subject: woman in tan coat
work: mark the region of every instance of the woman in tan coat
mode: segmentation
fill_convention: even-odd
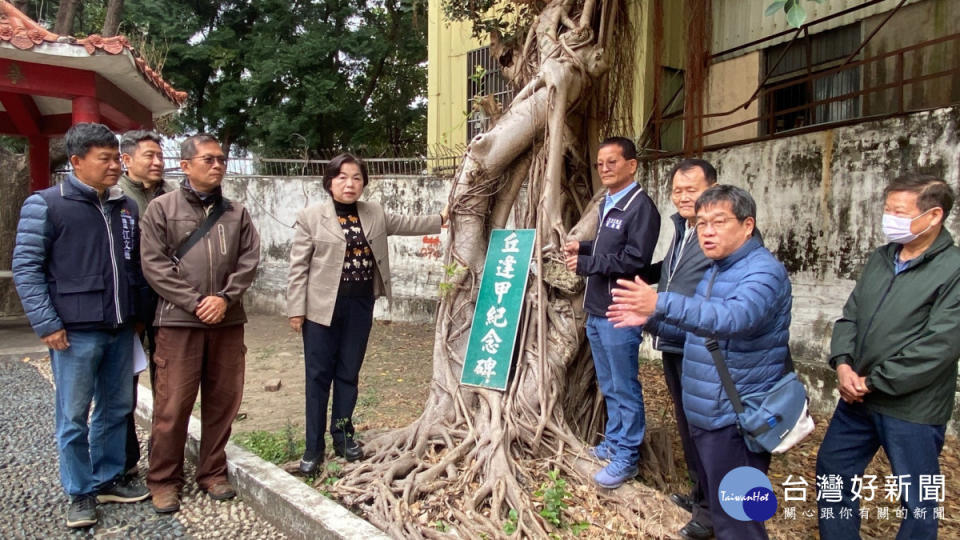
[[[327,405],[332,383],[333,399],[330,429],[336,455],[353,461],[362,457],[362,450],[354,439],[354,429],[351,420],[358,394],[358,378],[372,324],[375,297],[390,295],[390,273],[387,240],[388,235],[438,234],[444,219],[440,215],[409,217],[386,213],[379,203],[358,201],[368,183],[368,172],[363,162],[350,154],[340,154],[325,167],[323,183],[331,198],[298,212],[291,254],[287,296],[289,321],[292,329],[303,334],[306,378],[306,449],[299,466],[302,474],[313,475],[323,460]]]

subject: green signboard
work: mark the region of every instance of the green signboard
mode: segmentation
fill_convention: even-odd
[[[460,384],[505,390],[514,352],[535,237],[535,229],[498,229],[492,231],[477,301]]]

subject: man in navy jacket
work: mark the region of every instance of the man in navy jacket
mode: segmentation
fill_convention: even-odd
[[[66,133],[66,145],[73,171],[61,184],[34,193],[24,202],[18,227],[12,265],[15,285],[32,327],[50,349],[56,400],[56,430],[62,487],[72,499],[67,516],[68,527],[86,527],[97,523],[96,502],[136,502],[149,496],[146,487],[124,478],[126,415],[132,405],[133,349],[135,309],[143,282],[140,270],[137,206],[116,187],[121,171],[117,137],[102,124],[80,123]],[[91,402],[96,403],[88,425]]]
[[[645,434],[645,419],[641,385],[638,379],[638,351],[641,340],[641,328],[614,328],[605,315],[611,303],[610,291],[617,278],[633,276],[644,271],[650,265],[660,228],[660,216],[652,200],[634,180],[638,164],[635,145],[628,138],[616,137],[604,140],[599,147],[596,166],[607,192],[598,210],[598,231],[593,241],[569,241],[564,247],[568,269],[587,277],[583,309],[587,314],[586,331],[591,347],[598,384],[605,400],[608,417],[603,442],[590,450],[597,459],[611,461],[593,477],[599,486],[610,489],[617,488],[638,472],[639,447]]]
[[[749,450],[738,428],[736,415],[723,387],[711,354],[706,347],[706,339],[716,339],[739,395],[769,391],[788,369],[789,355],[788,348],[792,301],[791,287],[786,270],[763,245],[755,233],[756,205],[749,193],[735,186],[717,185],[703,192],[696,203],[696,226],[700,245],[705,255],[714,261],[699,284],[693,297],[670,292],[658,293],[640,280],[620,280],[613,294],[615,302],[608,315],[619,326],[646,324],[659,334],[658,326],[671,325],[686,331],[682,373],[683,404],[699,462],[698,479],[709,499],[710,516],[717,538],[766,539],[764,522],[739,520],[727,514],[720,503],[718,490],[725,474],[743,465],[767,472],[772,455]],[[694,537],[681,531],[683,538]]]

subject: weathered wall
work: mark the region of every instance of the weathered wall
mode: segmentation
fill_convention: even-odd
[[[271,177],[229,177],[223,182],[227,197],[240,202],[249,210],[261,237],[261,260],[256,281],[245,297],[246,304],[255,310],[284,314],[288,261],[296,213],[300,209],[323,200],[327,197],[319,178]],[[406,237],[393,236],[389,239],[393,300],[379,299],[375,311],[375,318],[430,323],[434,318],[439,284],[442,273],[442,242],[447,232],[437,235]],[[449,180],[432,177],[371,178],[363,199],[381,203],[387,212],[409,215],[437,214],[442,210],[449,192]]]
[[[834,405],[836,398],[834,373],[825,368],[833,322],[837,319],[869,253],[884,242],[880,228],[883,186],[893,176],[915,169],[944,177],[957,191],[960,185],[960,147],[958,143],[959,108],[946,108],[908,116],[757,143],[707,153],[703,156],[717,167],[720,181],[745,187],[758,200],[758,224],[767,245],[790,271],[794,297],[791,342],[794,355],[822,411]],[[650,180],[648,187],[664,215],[672,212],[666,175],[676,160],[663,160],[642,171]],[[662,229],[657,255],[661,257],[674,230],[669,225]],[[960,235],[960,227],[955,210],[947,225],[956,238]]]
[[[707,80],[706,101],[706,113],[725,113],[741,107],[753,94],[759,85],[761,53],[756,51],[735,58],[710,65]],[[758,117],[759,100],[755,100],[746,109],[740,108],[732,114],[715,118],[704,118],[703,129],[707,132]],[[710,145],[755,138],[758,134],[758,122],[752,122],[745,125],[705,137],[704,144]]]

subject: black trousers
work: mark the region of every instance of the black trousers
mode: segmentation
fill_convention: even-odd
[[[711,520],[717,540],[735,539],[740,540],[768,540],[764,523],[755,521],[740,521],[728,515],[720,503],[718,490],[723,477],[736,467],[747,466],[755,468],[766,474],[771,460],[771,453],[755,453],[747,449],[743,438],[736,425],[708,431],[690,425],[690,432],[694,442],[699,462],[698,477],[701,486],[708,498]]]
[[[699,462],[697,452],[692,439],[682,401],[682,354],[663,352],[662,359],[665,382],[672,399],[680,437],[689,476],[693,484],[690,495],[694,503],[692,519],[707,527],[712,527],[712,522],[709,510],[709,501],[698,478]]]
[[[354,436],[352,418],[358,395],[358,379],[372,326],[374,301],[372,297],[338,297],[330,326],[325,326],[305,319],[302,331],[305,357],[306,431],[305,459],[315,459],[322,456],[325,447],[326,413],[332,385],[333,393],[330,431],[335,445],[341,445]]]

